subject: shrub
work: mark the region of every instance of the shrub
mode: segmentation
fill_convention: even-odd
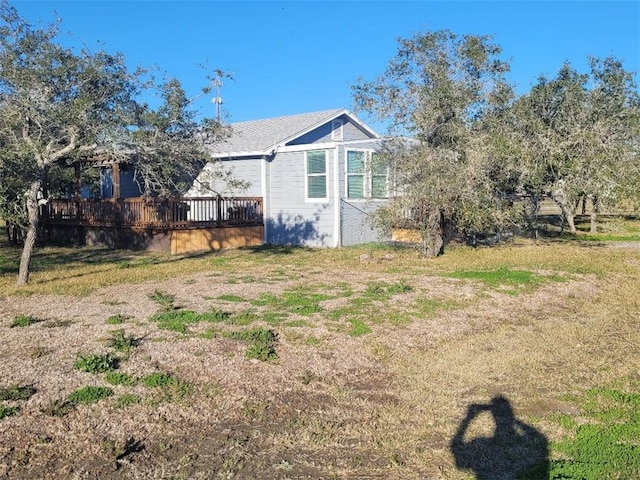
[[[175,295],[169,294],[157,290],[152,294],[151,293],[150,298],[161,306],[165,310],[171,310],[175,308],[174,303],[175,299]]]
[[[89,355],[79,355],[73,365],[76,369],[90,373],[96,374],[97,373],[102,373],[113,370],[118,369],[119,360],[116,358],[108,354],[104,355],[91,354]]]
[[[114,349],[121,352],[128,352],[134,347],[138,345],[137,340],[132,337],[125,335],[124,329],[119,329],[110,332],[112,337],[109,340],[109,346]]]

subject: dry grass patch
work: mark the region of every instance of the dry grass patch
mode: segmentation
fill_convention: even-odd
[[[0,445],[0,475],[19,478],[59,471],[59,478],[78,476],[112,478],[358,478],[362,477],[468,479],[479,473],[487,478],[514,478],[548,448],[551,462],[562,454],[555,444],[574,435],[572,428],[587,418],[582,404],[585,392],[623,381],[631,394],[640,380],[637,281],[640,271],[640,249],[520,242],[494,248],[454,247],[439,259],[424,261],[416,251],[375,249],[371,246],[335,250],[249,249],[183,257],[71,249],[72,261],[55,268],[55,256],[64,251],[45,249],[26,296],[8,287],[0,322],[5,347],[0,353],[0,372],[4,386],[33,385],[35,392],[1,421]],[[477,279],[448,277],[453,272],[500,272],[530,272],[518,296]],[[91,376],[72,367],[80,354],[110,355],[121,349],[126,355],[119,370]],[[484,438],[492,438],[496,422],[530,427],[528,436],[515,437],[505,428],[494,440],[515,443],[518,449],[492,450]],[[64,398],[86,387],[89,377],[96,393],[113,391],[100,400],[64,410]],[[17,315],[73,321],[63,328],[46,328],[44,321],[16,329],[9,326]],[[494,459],[500,453],[520,461],[493,461],[492,477],[475,457]],[[463,442],[452,443],[465,418],[470,417]],[[184,333],[159,328],[162,322],[184,325]],[[3,288],[15,280],[11,271],[0,275]],[[64,419],[45,415],[46,408],[64,411]],[[365,252],[371,261],[360,261]],[[126,330],[114,330],[119,322]]]

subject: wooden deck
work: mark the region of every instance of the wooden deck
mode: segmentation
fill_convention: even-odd
[[[240,197],[234,198],[212,197],[183,197],[163,199],[154,198],[96,199],[52,199],[42,206],[42,217],[48,241],[55,243],[101,245],[117,248],[146,249],[150,250],[177,253],[199,250],[211,250],[239,246],[260,245],[263,240],[263,202],[261,197]]]
[[[225,198],[219,197],[188,197],[163,199],[152,198],[100,199],[54,199],[43,205],[42,217],[45,224],[61,224],[78,226],[129,227],[167,229],[174,228],[205,228],[233,226],[261,225],[263,221],[262,206],[262,197]]]

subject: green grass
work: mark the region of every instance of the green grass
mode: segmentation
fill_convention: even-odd
[[[123,323],[131,317],[121,314],[114,314],[109,317],[106,321],[107,324],[114,325],[122,324]]]
[[[372,332],[372,329],[365,323],[359,319],[351,319],[349,321],[351,325],[348,331],[348,335],[356,337],[368,334]]]
[[[554,444],[554,450],[562,455],[563,459],[551,461],[550,479],[565,479],[572,478],[588,480],[640,478],[640,393],[630,392],[607,388],[589,390],[581,403],[588,420],[576,427],[574,435]],[[561,420],[564,426],[575,426],[566,420]]]
[[[278,355],[275,349],[278,337],[276,332],[270,329],[260,328],[256,329],[240,331],[233,331],[223,332],[223,337],[239,340],[250,343],[249,347],[245,350],[245,357],[249,359],[257,359],[266,362],[273,362],[278,359]]]
[[[70,403],[74,405],[95,403],[112,395],[113,395],[113,391],[109,387],[91,386],[86,386],[72,392],[67,398]]]
[[[626,235],[604,234],[584,234],[574,238],[575,239],[584,241],[601,242],[613,242],[640,241],[640,235]]]
[[[111,371],[105,374],[105,381],[112,385],[133,386],[137,384],[137,379],[129,374],[122,372]]]
[[[0,404],[0,420],[17,414],[19,408],[15,406],[8,406]]]
[[[176,331],[182,333],[188,333],[187,325],[202,322],[209,322],[213,323],[222,322],[230,322],[232,315],[228,312],[220,310],[214,310],[210,312],[199,313],[189,310],[166,310],[152,316],[151,320],[157,322],[158,328],[168,330]]]
[[[237,312],[236,312],[225,322],[232,325],[244,326],[249,325],[254,322],[260,319],[260,315],[252,309],[249,309]]]
[[[333,294],[317,293],[310,289],[297,288],[283,292],[280,296],[269,293],[263,293],[256,299],[250,303],[255,306],[267,306],[278,312],[285,312],[308,316],[322,311],[322,307],[318,303],[322,301],[334,298]]]
[[[35,387],[31,386],[14,385],[14,386],[4,388],[0,388],[0,401],[12,401],[27,400],[36,393]]]
[[[80,354],[77,358],[73,365],[75,369],[94,374],[106,372],[117,369],[119,365],[119,359],[108,354],[101,355],[99,354],[92,354],[84,355]]]
[[[175,308],[174,304],[175,300],[175,295],[163,292],[157,290],[148,297],[157,303],[165,310],[171,310]]]
[[[218,300],[230,302],[244,302],[245,300],[242,296],[231,294],[224,294],[226,295],[221,295],[217,297]]]
[[[115,408],[124,408],[127,406],[140,403],[142,400],[140,396],[133,394],[123,394],[116,399],[115,404]]]
[[[167,401],[181,400],[193,392],[193,386],[189,383],[182,380],[169,373],[163,372],[154,372],[142,378],[140,383],[149,388],[157,389],[161,391],[161,395],[160,399],[169,400]]]
[[[161,372],[155,372],[146,376],[142,380],[142,384],[148,387],[152,388],[165,387],[173,385],[178,381],[172,374]]]
[[[507,293],[512,293],[517,294],[521,290],[541,285],[547,282],[560,282],[565,280],[563,276],[555,275],[542,276],[528,270],[514,269],[505,266],[498,267],[500,268],[489,270],[459,270],[451,272],[445,275],[450,278],[479,281],[492,288],[507,287],[515,288],[517,290],[506,290]]]
[[[10,325],[10,328],[21,327],[25,327],[44,321],[33,316],[25,315],[17,315],[14,319]]]

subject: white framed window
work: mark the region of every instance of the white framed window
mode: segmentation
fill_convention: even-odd
[[[336,141],[342,141],[344,137],[344,130],[343,121],[340,119],[334,119],[331,123],[331,140]]]
[[[306,152],[305,157],[306,181],[306,200],[326,200],[328,197],[327,156],[325,150],[315,150]]]
[[[388,198],[388,168],[380,160],[379,156],[375,152],[368,150],[347,150],[346,155],[346,177],[345,181],[347,198],[353,199],[370,198]]]

